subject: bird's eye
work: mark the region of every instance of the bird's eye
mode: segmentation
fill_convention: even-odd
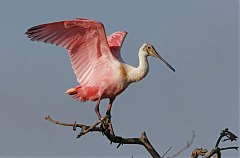
[[[147,49],[151,49],[151,46],[147,46]]]

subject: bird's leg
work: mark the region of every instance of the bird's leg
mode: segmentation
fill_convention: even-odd
[[[107,110],[106,115],[109,116],[110,120],[111,118],[111,110],[113,102],[115,99],[116,98],[111,98],[110,97],[108,106]]]
[[[101,126],[103,129],[107,129],[108,127],[108,120],[107,122],[104,118],[106,117],[103,118],[100,113],[99,111],[99,107],[101,99],[101,97],[99,97],[97,103],[95,107],[95,111],[98,117],[98,118],[101,122]]]
[[[99,120],[103,119],[102,118],[102,117],[99,111],[99,106],[101,98],[102,97],[99,97],[97,103],[95,107],[95,111],[97,115]]]
[[[109,129],[112,135],[115,135],[113,129],[112,123],[111,120],[111,110],[113,102],[115,99],[116,98],[111,98],[109,102],[108,107],[106,114],[109,118],[107,124],[108,122],[109,128]]]

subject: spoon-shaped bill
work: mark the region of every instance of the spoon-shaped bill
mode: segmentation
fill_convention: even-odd
[[[154,48],[152,49],[154,50],[152,50],[150,55],[154,57],[159,59],[165,63],[171,70],[175,72],[175,69],[164,59],[160,56]]]
[[[171,70],[175,72],[175,69],[164,59],[158,54],[157,53],[157,58],[158,58],[164,62]]]

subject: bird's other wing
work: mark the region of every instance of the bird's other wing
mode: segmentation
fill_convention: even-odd
[[[78,18],[73,20],[69,20],[44,24],[32,27],[33,28],[28,29],[26,33],[32,41],[39,41],[54,44],[66,48],[70,57],[71,63],[78,82],[82,84],[86,84],[94,69],[97,65],[99,58],[103,61],[110,61],[114,58],[109,48],[105,31],[103,24],[99,22],[92,20],[82,18]]]
[[[120,51],[125,38],[127,34],[127,32],[125,31],[117,31],[119,32],[115,32],[108,36],[107,38],[108,44],[112,53],[118,60],[123,61],[121,57]]]

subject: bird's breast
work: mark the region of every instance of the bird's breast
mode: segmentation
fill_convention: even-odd
[[[121,64],[116,64],[115,70],[112,75],[112,76],[107,78],[107,81],[103,82],[106,84],[104,84],[105,90],[104,97],[110,97],[110,98],[118,95],[122,93],[128,86],[129,85],[128,80],[128,75],[127,70],[124,64],[120,63]]]
[[[128,75],[127,70],[125,66],[126,65],[120,64],[118,69],[120,77],[124,80],[127,80],[128,79]]]

